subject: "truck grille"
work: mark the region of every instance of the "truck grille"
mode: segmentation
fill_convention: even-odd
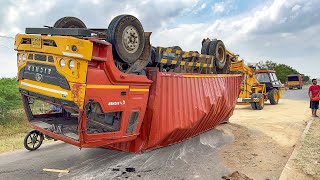
[[[40,54],[34,54],[34,59],[37,60],[42,61],[46,61],[47,57],[46,55]]]
[[[22,68],[19,73],[19,80],[23,79],[27,79],[31,80],[45,83],[59,86],[64,89],[69,90],[70,90],[70,87],[68,82],[65,77],[58,72],[55,67],[56,66],[41,64],[28,62],[25,67]]]

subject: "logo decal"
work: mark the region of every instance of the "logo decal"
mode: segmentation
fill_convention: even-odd
[[[121,101],[115,102],[108,102],[109,107],[110,106],[121,105],[125,105],[125,100]]]
[[[36,73],[35,76],[36,81],[40,81],[39,82],[42,80],[43,76],[42,74],[38,73]]]
[[[31,65],[27,65],[27,70],[33,72],[45,74],[51,74],[52,69],[44,67]]]

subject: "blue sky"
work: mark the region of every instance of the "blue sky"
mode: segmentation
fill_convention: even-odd
[[[44,25],[53,25],[56,20],[64,16],[76,16],[83,20],[88,27],[107,28],[112,18],[120,14],[131,14],[139,18],[144,27],[145,31],[153,31],[151,41],[154,46],[170,46],[179,45],[185,50],[200,50],[202,39],[207,37],[220,39],[224,41],[227,48],[238,54],[249,63],[268,60],[289,65],[301,72],[314,77],[320,77],[319,67],[320,43],[320,14],[319,10],[320,0],[227,0],[221,1],[199,0],[144,0],[140,1],[128,0],[117,1],[105,0],[79,0],[76,4],[72,1],[56,0],[47,1],[41,0],[23,0],[1,1],[0,11],[0,77],[12,77],[16,75],[16,56],[13,50],[13,39],[1,37],[6,36],[12,37],[18,33],[23,33],[25,27],[40,27]]]
[[[177,18],[177,22],[184,23],[195,23],[193,22],[202,23],[206,23],[208,20],[217,19],[235,16],[244,13],[249,10],[260,6],[263,4],[267,4],[268,0],[229,0],[215,1],[205,0],[201,0],[194,4],[193,12],[184,13],[183,15]]]

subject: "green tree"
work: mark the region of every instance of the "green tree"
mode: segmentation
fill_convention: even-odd
[[[302,74],[302,81],[305,82],[309,82],[310,80],[310,76],[305,76],[307,75]]]
[[[301,74],[295,69],[290,66],[289,66],[285,64],[278,64],[269,60],[265,61],[267,62],[260,61],[257,65],[258,70],[259,69],[263,69],[274,70],[276,71],[276,74],[279,80],[283,83],[287,81],[287,76],[291,74]],[[310,80],[310,77],[302,74],[302,77],[303,82],[306,82]]]

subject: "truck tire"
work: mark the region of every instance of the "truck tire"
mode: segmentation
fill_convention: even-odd
[[[249,103],[251,104],[251,107],[253,110],[257,110],[256,103],[254,102]],[[257,96],[256,92],[255,94],[254,92],[251,96],[251,99],[258,97]]]
[[[255,103],[256,105],[256,109],[258,110],[262,110],[264,107],[264,95],[260,93],[259,92],[256,96],[256,98],[260,99],[258,100],[260,101]]]
[[[223,69],[221,69],[217,68],[217,73],[220,74],[230,74],[230,72],[231,60],[229,56],[227,54],[226,63]]]
[[[268,97],[271,104],[274,105],[278,104],[279,100],[279,94],[277,89],[273,88],[269,93]]]
[[[181,50],[182,52],[182,48],[179,46],[175,46],[171,47],[172,49],[177,50]]]
[[[226,50],[224,44],[221,40],[214,40],[210,43],[209,48],[209,55],[211,55],[215,56],[215,64],[217,68],[218,71],[218,69],[222,70],[225,67],[227,63],[226,62]]]
[[[79,19],[75,17],[63,17],[56,21],[53,27],[58,28],[86,28],[86,25]]]
[[[114,18],[111,22],[108,27],[107,34],[107,41],[112,44],[113,54],[116,59],[125,62],[129,64],[134,63],[141,55],[144,49],[144,31],[142,26],[139,20],[135,17],[131,15],[121,15]]]
[[[203,39],[202,43],[201,54],[204,54],[209,55],[209,46],[211,42],[211,41],[208,37],[207,39]]]

